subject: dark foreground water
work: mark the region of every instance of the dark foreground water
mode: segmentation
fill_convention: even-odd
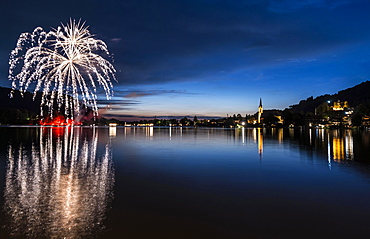
[[[0,238],[232,238],[370,238],[370,131],[351,131],[307,129],[228,129],[134,128],[94,128],[0,127],[0,152]]]

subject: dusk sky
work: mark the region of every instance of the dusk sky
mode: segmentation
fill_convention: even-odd
[[[114,96],[111,101],[106,101],[103,95],[99,95],[100,113],[108,117],[130,120],[140,117],[173,117],[192,116],[224,117],[228,114],[251,114],[257,112],[260,96],[266,109],[284,109],[308,97],[329,94],[354,86],[370,78],[370,1],[358,0],[189,0],[125,0],[120,1],[106,0],[29,1],[23,0],[18,1],[2,0],[0,6],[0,86],[11,88],[11,83],[8,79],[8,61],[10,52],[14,47],[21,32],[32,32],[34,28],[40,26],[47,31],[60,25],[68,23],[70,18],[85,21],[94,37],[105,41],[114,58],[118,82],[114,83]]]

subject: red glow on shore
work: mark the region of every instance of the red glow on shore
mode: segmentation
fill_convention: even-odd
[[[81,125],[81,123],[77,123],[75,122],[71,119],[65,119],[65,117],[63,116],[58,116],[54,118],[46,117],[45,119],[41,119],[39,123],[40,125],[47,126],[66,126]]]

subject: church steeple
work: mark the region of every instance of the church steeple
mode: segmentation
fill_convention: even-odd
[[[258,109],[258,119],[257,123],[260,124],[261,122],[261,118],[263,111],[262,100],[260,97],[260,103]]]

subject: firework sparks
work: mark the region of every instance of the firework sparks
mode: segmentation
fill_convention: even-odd
[[[27,90],[33,90],[34,96],[34,100],[38,92],[42,92],[41,105],[41,114],[43,114],[43,106],[47,107],[48,113],[52,115],[54,106],[57,106],[58,110],[64,109],[64,114],[72,118],[78,114],[81,106],[90,107],[97,114],[98,110],[96,101],[97,99],[97,86],[103,87],[108,100],[113,94],[112,87],[113,89],[112,80],[116,80],[114,66],[107,60],[110,56],[107,46],[102,40],[95,39],[94,35],[90,34],[87,26],[79,21],[70,20],[69,24],[60,26],[46,33],[41,27],[37,27],[32,33],[22,33],[19,38],[15,49],[11,51],[9,63],[10,64],[9,73],[9,78],[12,82],[12,87],[11,98],[14,90],[19,89],[22,95]]]

